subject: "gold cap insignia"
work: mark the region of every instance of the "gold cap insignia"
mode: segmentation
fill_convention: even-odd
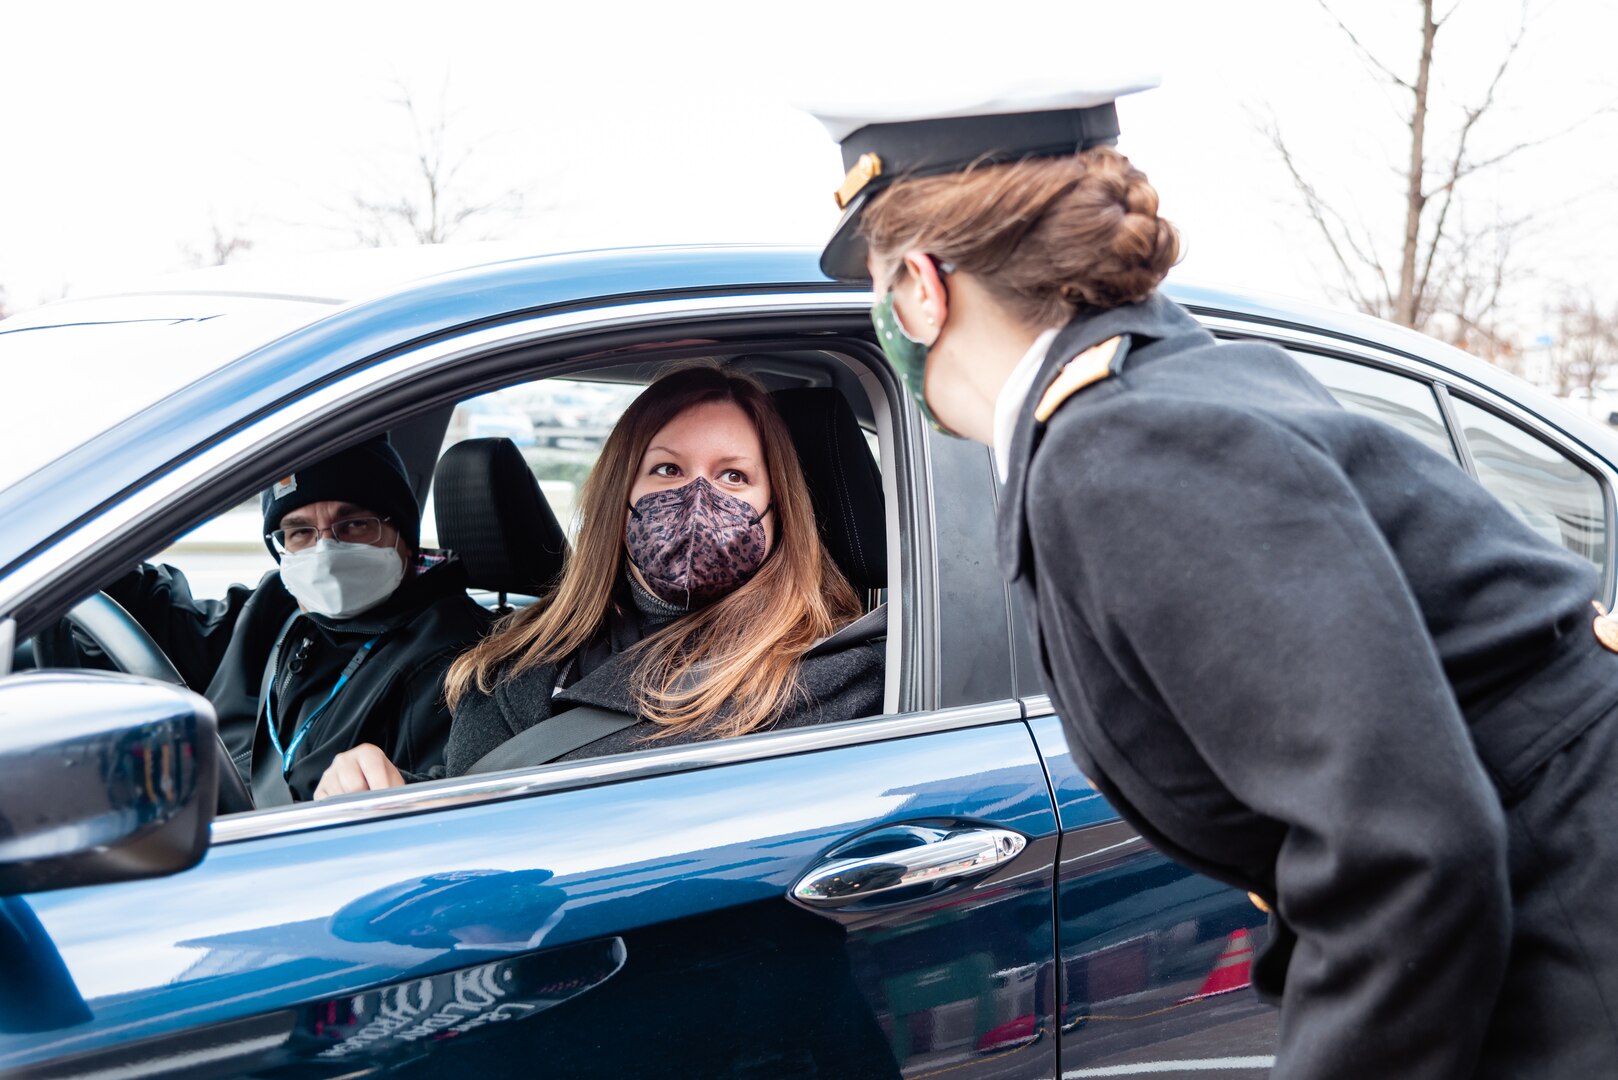
[[[877,154],[869,152],[861,155],[853,167],[847,173],[842,184],[834,195],[839,210],[845,209],[858,193],[883,172],[881,160]]]

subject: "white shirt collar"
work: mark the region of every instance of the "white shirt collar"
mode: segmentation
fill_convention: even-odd
[[[1009,470],[1010,446],[1016,422],[1035,379],[1060,328],[1056,327],[1045,331],[1036,338],[1027,352],[1014,368],[1001,389],[995,403],[993,426],[993,444],[995,465],[1001,484],[1006,482]]]

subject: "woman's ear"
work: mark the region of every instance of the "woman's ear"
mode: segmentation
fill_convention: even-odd
[[[920,251],[911,251],[904,256],[904,263],[908,273],[906,280],[897,287],[901,292],[909,292],[910,310],[920,312],[922,322],[928,327],[941,327],[947,319],[949,306],[948,292],[938,271],[938,264],[932,256]],[[920,326],[907,327],[920,340],[923,334],[935,338]]]

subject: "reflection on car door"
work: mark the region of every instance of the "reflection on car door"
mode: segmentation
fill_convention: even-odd
[[[61,1010],[62,1023],[0,1035],[0,1072],[39,1075],[117,1068],[119,1075],[371,1075],[435,1075],[471,1068],[480,1076],[712,1075],[783,1076],[1050,1076],[1055,1068],[1052,904],[1056,819],[1039,753],[1012,702],[910,718],[892,718],[552,768],[548,775],[605,776],[632,763],[639,777],[520,796],[538,775],[464,778],[409,790],[425,813],[267,835],[218,845],[198,868],[167,879],[25,897],[59,955],[85,1010]],[[938,836],[1000,831],[1027,839],[1022,852],[983,876],[939,879],[833,909],[788,900],[793,884],[829,861],[882,863],[882,854]],[[760,746],[803,752],[756,757]],[[894,883],[867,873],[862,888]]]
[[[1075,768],[1061,723],[1045,697],[1029,700],[1030,724],[1049,770],[1062,828],[1056,903],[1059,939],[1061,1056],[1064,1076],[1118,1076],[1189,1071],[1236,1080],[1265,1077],[1274,1062],[1278,1012],[1258,999],[1249,983],[1254,952],[1267,941],[1266,918],[1241,892],[1173,863],[1144,842]]]

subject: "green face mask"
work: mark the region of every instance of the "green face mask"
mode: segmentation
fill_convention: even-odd
[[[872,317],[879,343],[926,420],[935,430],[943,434],[959,437],[936,417],[925,398],[925,384],[926,364],[930,346],[911,337],[895,314],[893,293],[890,289],[872,308]]]

